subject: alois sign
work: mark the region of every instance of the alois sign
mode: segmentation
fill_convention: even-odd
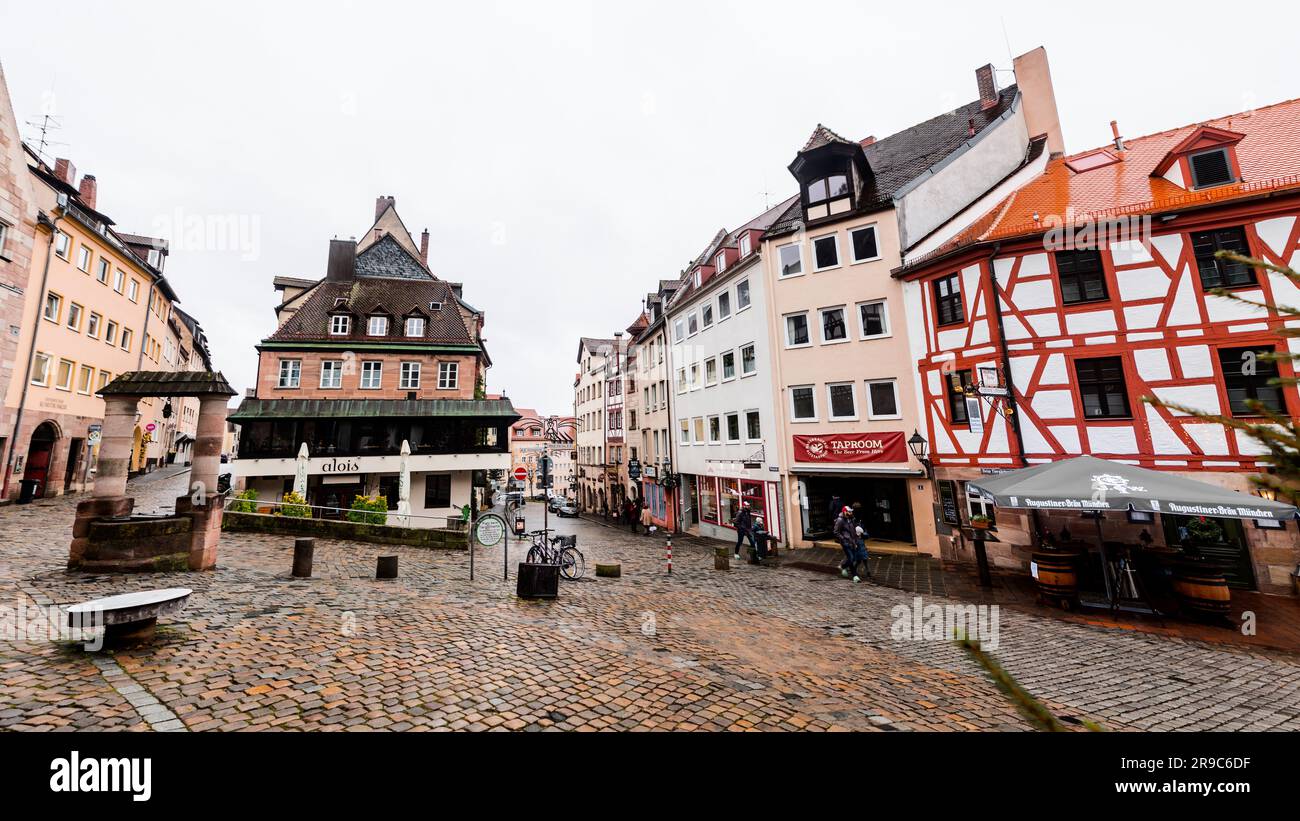
[[[878,433],[815,435],[797,435],[793,437],[795,461],[803,463],[904,463],[909,460],[904,434],[900,432]]]

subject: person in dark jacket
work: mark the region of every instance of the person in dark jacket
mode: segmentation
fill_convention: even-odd
[[[753,519],[749,503],[742,501],[740,509],[734,518],[732,523],[736,530],[737,539],[734,551],[734,559],[739,560],[741,556],[740,551],[742,544],[747,537],[752,547],[757,550],[752,530],[753,526]]]
[[[852,509],[844,505],[835,521],[833,528],[833,534],[844,552],[845,559],[840,566],[842,577],[847,578],[852,577],[855,583],[860,582],[860,578],[857,574],[857,536],[855,528]]]

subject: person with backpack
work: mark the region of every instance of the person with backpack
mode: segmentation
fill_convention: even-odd
[[[870,538],[865,519],[862,514],[860,507],[854,507],[853,526],[855,537],[855,554],[854,575],[855,581],[862,577],[871,577],[869,554],[865,543]],[[859,564],[862,570],[859,574]]]

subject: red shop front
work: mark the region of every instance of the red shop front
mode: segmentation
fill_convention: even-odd
[[[732,522],[742,503],[748,501],[752,515],[761,518],[770,537],[779,540],[784,539],[784,528],[781,519],[778,483],[745,478],[709,475],[695,475],[689,477],[688,485],[692,496],[691,505],[697,513],[700,535],[725,540],[734,540],[735,534]]]
[[[901,432],[795,435],[793,441],[794,464],[791,471],[797,480],[801,541],[806,543],[830,539],[832,526],[839,507],[850,506],[860,511],[871,537],[914,544],[913,514],[908,483],[911,478],[923,476],[923,472],[911,465],[905,435]]]

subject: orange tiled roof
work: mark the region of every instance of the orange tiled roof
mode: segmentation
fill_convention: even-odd
[[[1267,191],[1300,186],[1300,98],[1259,109],[1128,140],[1123,160],[1076,173],[1069,165],[1094,152],[1108,149],[1115,154],[1113,146],[1091,149],[1068,157],[1050,160],[1043,175],[1011,194],[956,237],[912,264],[976,243],[1037,234],[1049,229],[1048,218],[1054,216],[1065,224],[1093,219],[1157,212],[1244,197]],[[1196,191],[1184,189],[1164,178],[1152,175],[1168,154],[1204,126],[1245,135],[1234,147],[1243,178],[1238,183]]]

